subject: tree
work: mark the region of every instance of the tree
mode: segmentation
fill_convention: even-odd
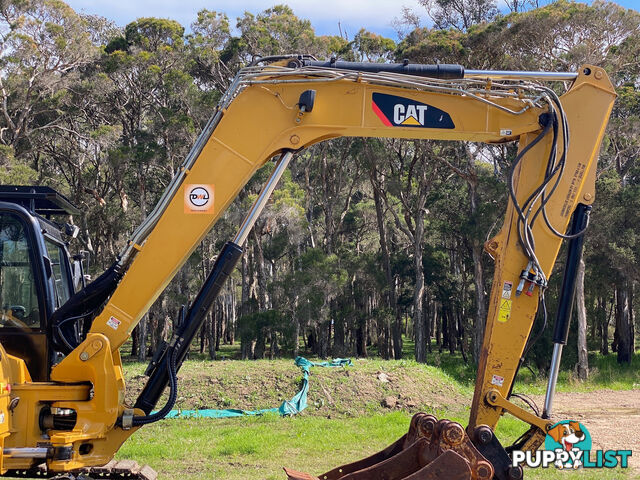
[[[497,16],[498,12],[495,0],[420,0],[420,2],[426,9],[429,16],[432,20],[436,29],[441,30],[447,30],[451,28],[462,31],[466,31],[474,25],[492,20]]]
[[[238,53],[232,40],[228,18],[225,14],[204,9],[198,12],[197,20],[191,26],[192,32],[188,37],[190,55],[193,61],[190,69],[194,77],[198,79],[202,89],[206,91],[212,89],[219,94],[227,89],[239,65]]]
[[[247,59],[252,60],[258,57],[271,55],[288,54],[292,52],[301,52],[313,54],[318,52],[318,43],[310,21],[299,19],[290,7],[283,5],[277,5],[256,15],[246,12],[243,17],[239,18],[237,24],[244,53]]]
[[[12,147],[18,156],[28,153],[34,147],[28,142],[33,131],[59,128],[56,112],[56,100],[79,68],[93,61],[97,52],[86,29],[86,22],[61,0],[33,0],[25,1],[13,0],[0,3],[0,61],[2,65],[0,76],[0,110],[2,117],[0,124],[0,143]]]
[[[394,153],[387,159],[380,158],[376,163],[385,164],[385,172],[388,188],[383,197],[388,209],[392,214],[397,229],[405,235],[411,246],[415,279],[415,286],[413,300],[413,321],[415,341],[415,360],[422,363],[426,362],[427,336],[423,315],[424,278],[423,253],[425,225],[426,201],[434,180],[438,164],[435,160],[437,154],[433,143],[421,141],[402,141],[390,140],[386,144]]]

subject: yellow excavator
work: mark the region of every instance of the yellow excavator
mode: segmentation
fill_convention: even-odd
[[[538,449],[552,423],[552,401],[575,290],[575,273],[594,195],[597,157],[616,93],[604,69],[586,64],[576,72],[475,71],[455,65],[392,64],[322,61],[306,55],[264,57],[240,71],[154,210],[133,234],[109,269],[86,286],[80,259],[69,254],[65,241],[77,234],[77,228],[64,220],[78,211],[65,197],[46,187],[0,187],[0,475],[31,478],[155,478],[153,472],[126,461],[112,461],[120,446],[140,427],[163,419],[177,401],[177,373],[215,298],[240,257],[249,232],[294,154],[313,144],[342,136],[456,140],[492,144],[519,142],[509,179],[509,201],[501,230],[484,247],[496,262],[489,309],[468,427],[421,413],[414,416],[408,434],[378,454],[317,476],[286,469],[289,479],[517,480],[524,476],[521,467],[512,466],[510,451]],[[221,251],[210,274],[191,304],[182,308],[172,339],[160,348],[147,368],[148,381],[133,406],[125,403],[125,383],[119,350],[146,312],[254,173],[273,157],[278,158],[274,171],[235,236]],[[539,415],[512,402],[511,388],[530,339],[532,327],[563,239],[569,243],[560,302],[554,329],[554,349],[544,409]],[[505,413],[524,421],[523,434],[514,445],[504,448],[494,434],[494,427]],[[167,386],[169,391],[166,405],[157,405]]]

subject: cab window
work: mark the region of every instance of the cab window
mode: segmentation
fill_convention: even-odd
[[[36,329],[40,327],[40,316],[34,271],[29,252],[30,243],[23,224],[16,216],[5,213],[0,213],[0,329],[9,327],[27,329]]]
[[[55,285],[56,303],[56,308],[58,308],[64,304],[70,297],[70,288],[71,283],[68,277],[68,270],[63,262],[65,262],[67,257],[63,248],[63,247],[55,243],[48,239],[46,239],[45,244],[46,244],[47,254],[51,263]]]

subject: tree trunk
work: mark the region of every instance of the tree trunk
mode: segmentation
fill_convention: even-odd
[[[361,358],[365,358],[368,356],[367,349],[367,324],[366,319],[363,318],[358,321],[358,327],[356,333],[356,353],[357,357]]]
[[[331,337],[331,321],[325,321],[319,325],[318,332],[318,342],[317,346],[318,350],[318,355],[324,359],[328,357]]]
[[[431,320],[432,316],[431,313],[432,303],[429,297],[429,292],[425,288],[425,293],[423,297],[423,326],[425,333],[425,338],[426,342],[427,352],[431,353]]]
[[[137,326],[133,329],[132,334],[131,351],[130,356],[133,357],[137,357],[138,353],[138,326]]]
[[[474,277],[475,297],[476,309],[475,309],[473,333],[473,349],[472,353],[475,364],[478,364],[481,352],[484,335],[487,312],[486,309],[486,296],[484,290],[484,282],[482,258],[483,245],[474,239],[472,249],[472,258],[474,266]]]
[[[248,248],[245,248],[241,258],[241,272],[242,276],[241,283],[241,295],[240,316],[244,316],[250,314],[250,307],[249,303],[250,295],[250,286],[251,278],[248,257]]]
[[[631,310],[631,287],[630,282],[624,280],[616,287],[616,332],[615,339],[617,356],[617,360],[620,364],[624,363],[631,364],[634,347],[633,343],[634,337],[634,328]]]
[[[415,280],[415,286],[413,304],[414,309],[413,314],[413,319],[415,342],[415,360],[420,363],[426,363],[427,358],[426,353],[426,338],[424,326],[422,303],[423,305],[424,285],[423,256],[423,245],[424,223],[421,213],[416,220],[416,227],[414,235],[414,258]]]
[[[436,344],[439,348],[440,352],[442,351],[442,342],[443,344],[442,335],[442,315],[438,315],[438,310],[436,306],[434,313],[435,335],[436,340]]]
[[[587,318],[585,300],[584,282],[585,272],[585,265],[584,258],[581,257],[577,274],[576,285],[576,301],[578,324],[578,362],[577,366],[578,376],[581,380],[587,380],[589,368],[588,363],[587,330]]]
[[[601,326],[602,330],[602,343],[601,350],[605,356],[609,354],[609,346],[608,339],[609,327],[611,323],[611,320],[614,315],[615,307],[615,292],[611,302],[608,314],[606,311],[606,305],[603,298],[603,306],[605,309],[605,313],[602,322]]]
[[[465,364],[468,364],[467,349],[467,341],[466,330],[464,324],[464,316],[462,310],[458,310],[456,314],[458,333],[458,342],[463,360]]]
[[[389,249],[388,247],[386,227],[382,199],[380,193],[380,188],[383,188],[382,180],[378,180],[374,164],[370,170],[370,177],[373,190],[374,202],[376,210],[376,217],[385,278],[387,282],[386,293],[387,306],[395,315],[395,321],[393,327],[387,325],[388,329],[392,330],[393,342],[390,346],[389,359],[392,354],[395,359],[401,359],[402,353],[402,343],[400,313],[397,303],[396,290],[396,280],[392,274]]]
[[[146,361],[147,347],[147,334],[148,314],[145,314],[142,318],[137,327],[138,331],[138,349],[138,353],[137,357],[138,361],[142,362]]]
[[[255,344],[256,344],[255,340],[248,341],[244,341],[243,342],[241,338],[241,360],[253,360],[255,357]]]
[[[447,311],[448,322],[449,326],[449,351],[451,355],[454,355],[457,348],[457,340],[458,334],[454,309],[450,307]]]
[[[254,242],[254,256],[255,270],[258,282],[258,296],[257,294],[259,310],[263,311],[271,307],[267,287],[267,276],[266,272],[262,246],[260,237],[256,231],[255,226],[252,230],[252,234]]]
[[[443,304],[441,309],[440,322],[442,334],[442,340],[439,346],[439,352],[442,353],[444,348],[449,345],[449,333],[448,326],[449,328],[448,320],[448,316],[447,307]]]
[[[344,355],[345,343],[345,324],[344,320],[341,316],[337,316],[333,321],[334,327],[334,337],[333,342],[332,353],[334,357],[341,357]]]
[[[206,332],[208,343],[208,355],[211,360],[216,360],[216,327],[213,313],[209,312],[205,323],[206,327]]]
[[[294,312],[292,316],[293,326],[294,324],[293,339],[293,354],[294,358],[299,357],[299,352],[300,326],[300,322],[296,315],[295,311],[297,307],[297,303],[298,297],[296,296],[294,308]]]

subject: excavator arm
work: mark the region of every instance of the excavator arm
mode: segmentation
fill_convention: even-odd
[[[428,435],[415,435],[416,429],[455,439],[457,447],[469,452],[488,477],[506,478],[505,454],[491,433],[505,410],[532,425],[525,447],[537,449],[549,420],[526,411],[509,402],[510,392],[563,237],[576,208],[594,202],[596,159],[616,93],[603,69],[584,65],[577,74],[529,72],[469,72],[457,66],[354,64],[346,62],[317,62],[306,57],[280,59],[272,64],[249,66],[240,72],[154,211],[134,234],[111,268],[57,311],[52,334],[66,357],[52,368],[50,382],[32,382],[21,359],[3,355],[2,366],[13,386],[12,398],[21,397],[11,412],[11,433],[3,437],[5,452],[37,451],[38,456],[4,455],[3,470],[29,468],[45,459],[50,471],[71,471],[109,462],[122,443],[140,426],[161,419],[167,408],[151,413],[167,385],[171,388],[169,403],[175,399],[175,375],[213,300],[241,254],[247,235],[293,154],[320,141],[346,136],[455,140],[484,143],[520,142],[510,181],[510,199],[501,231],[485,245],[496,264],[476,387],[466,434],[453,424],[435,424],[431,418],[415,423],[412,438],[424,442]],[[219,256],[210,275],[190,307],[184,309],[172,342],[160,351],[148,368],[149,381],[133,408],[124,403],[125,388],[119,349],[151,306],[254,173],[273,157],[279,157],[274,173],[237,234]],[[69,327],[71,319],[91,318],[90,332],[74,342]],[[569,81],[569,89],[559,98],[546,81]],[[455,453],[441,446],[437,456],[448,458]],[[486,440],[482,456],[477,438]],[[325,478],[353,478],[336,473]],[[402,443],[396,453],[408,451]]]

